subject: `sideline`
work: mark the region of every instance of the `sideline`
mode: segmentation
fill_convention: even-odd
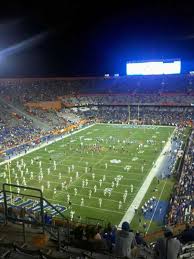
[[[145,234],[147,235],[147,234],[149,230],[154,217],[157,209],[162,195],[167,182],[167,180],[165,180],[165,182],[161,192],[159,198],[157,202],[157,204],[155,208],[154,212],[149,223],[149,225],[147,229]]]
[[[99,123],[99,125],[103,124],[102,125],[104,124],[109,126],[114,125],[112,126],[117,125],[119,125],[125,127],[123,126],[128,126],[125,128],[143,128],[148,129],[156,127],[167,128],[165,127],[173,128],[177,126],[173,125],[157,125],[147,124],[139,125],[123,123],[114,123],[100,122],[95,123],[98,125]]]
[[[155,163],[156,166],[152,167],[144,182],[136,195],[133,201],[129,207],[127,211],[121,220],[121,221],[119,224],[120,229],[123,221],[126,221],[130,223],[135,215],[135,209],[138,209],[139,207],[153,180],[160,168],[163,162],[166,157],[162,154],[169,151],[171,147],[171,136],[173,136],[175,131],[176,130],[174,130],[168,140],[162,151],[157,159]]]
[[[52,140],[47,143],[48,142],[41,144],[41,145],[31,149],[26,152],[28,153],[22,152],[24,153],[15,156],[0,163],[0,165],[3,165],[11,161],[19,158],[29,154],[30,153],[31,153],[40,149],[56,142],[73,135],[78,133],[95,125],[97,124],[92,124],[90,125],[89,125],[83,128],[77,130],[73,132],[66,135],[61,136],[56,138]]]

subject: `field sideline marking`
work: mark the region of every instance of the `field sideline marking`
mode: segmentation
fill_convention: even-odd
[[[148,232],[152,222],[155,214],[160,201],[162,195],[167,182],[167,180],[165,180],[165,183],[160,194],[159,198],[157,202],[157,204],[155,208],[154,212],[149,223],[149,225],[146,231],[146,236]]]
[[[163,161],[166,157],[166,155],[164,156],[163,154],[169,150],[171,146],[171,136],[174,134],[175,130],[174,130],[168,140],[162,151],[157,159],[155,163],[156,166],[152,168],[146,178],[138,192],[135,197],[133,201],[125,214],[121,220],[120,224],[119,222],[119,227],[121,227],[123,221],[128,221],[130,224],[135,214],[135,208],[138,209],[144,197],[148,190],[151,183],[159,169]]]
[[[172,125],[173,126],[169,125],[150,125],[152,124],[146,125],[148,124],[142,125],[138,125],[138,127],[135,127],[136,125],[124,123],[125,124],[117,123],[109,123],[103,122],[99,122],[95,124],[98,125],[102,125],[107,124],[107,126],[116,125],[124,126],[128,125],[130,129],[131,128],[137,128],[135,129],[140,128],[150,129],[148,127],[170,127],[168,128],[172,127],[176,127]],[[129,126],[131,125],[132,127]],[[144,127],[145,125],[146,127]]]
[[[66,135],[64,135],[60,137],[58,137],[51,141],[44,143],[37,147],[31,149],[25,153],[25,152],[9,159],[2,162],[0,164],[1,165],[5,164],[11,161],[27,155],[44,147],[49,146],[49,145],[59,141],[70,136],[80,132],[93,126],[97,124],[92,124],[78,130]]]

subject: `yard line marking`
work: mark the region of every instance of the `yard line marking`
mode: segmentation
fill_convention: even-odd
[[[96,199],[102,198],[102,201],[106,200],[104,201],[109,201],[117,203],[119,203],[119,201],[111,199],[103,198],[106,197],[106,196],[101,197],[103,196],[98,197],[94,196],[90,196],[92,197],[89,199],[88,195],[84,194],[84,195],[77,194],[76,197],[73,192],[68,194],[72,194],[73,198],[76,198],[77,196],[82,197],[87,197],[88,200]],[[63,194],[67,194],[68,192],[67,193],[63,193]],[[60,192],[61,194],[61,191],[57,191]]]
[[[115,211],[106,209],[98,208],[99,207],[85,206],[87,205],[81,206],[80,204],[74,203],[74,205],[81,207],[89,208],[103,211],[114,213],[123,214],[124,211],[119,212],[121,211]],[[55,202],[57,202],[57,200],[51,199],[49,199]]]
[[[114,191],[114,190],[113,188],[112,193],[121,194],[123,194],[123,192]],[[82,186],[75,185],[71,185],[74,187],[77,187],[81,189],[82,189]],[[89,188],[91,187],[86,187],[83,189],[93,189],[93,187]],[[98,191],[102,191],[103,193],[103,189],[99,189],[97,188]],[[129,192],[128,195],[132,195],[133,196],[131,192]],[[136,188],[134,188],[134,190],[133,195],[135,192]],[[110,187],[106,187],[104,188],[108,188]],[[59,191],[57,192],[62,192],[60,191]],[[67,192],[68,194],[68,191]]]

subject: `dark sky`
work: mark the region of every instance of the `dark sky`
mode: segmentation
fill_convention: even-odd
[[[43,76],[102,75],[105,73],[116,73],[125,74],[125,64],[127,60],[135,60],[169,58],[180,58],[187,62],[193,60],[194,48],[194,7],[192,0],[178,1],[168,1],[162,0],[146,1],[142,0],[130,1],[95,1],[70,1],[66,0],[56,1],[34,1],[32,5],[26,0],[22,5],[15,0],[1,5],[0,12],[0,77],[28,76]],[[25,44],[15,45],[26,40]]]

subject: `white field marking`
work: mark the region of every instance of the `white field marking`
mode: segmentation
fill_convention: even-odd
[[[125,176],[127,175],[123,175],[123,174],[116,171],[112,173],[115,173],[119,174],[118,173],[123,176],[122,180],[128,180],[131,181],[129,180],[136,181],[140,181],[136,178],[131,178],[130,175],[132,174]],[[116,177],[113,177],[118,175],[112,175],[111,176],[112,171],[109,175],[107,174],[106,173],[106,178],[110,178],[114,179]],[[134,173],[131,175],[142,176],[142,175],[138,173],[136,174]],[[104,174],[98,174],[95,176],[99,176],[103,177]],[[97,170],[95,169],[95,171],[99,171]]]
[[[151,155],[145,156],[146,154],[142,157],[145,159],[140,158],[137,162],[137,160],[135,161],[131,161],[131,158],[127,157],[123,158],[125,159],[122,158],[122,162],[119,164],[113,164],[108,161],[105,161],[108,163],[108,167],[111,168],[119,168],[124,170],[124,166],[127,166],[123,164],[126,163],[131,164],[132,168],[129,170],[131,170],[135,167],[133,166],[139,165],[139,163],[143,161],[143,160],[148,158],[149,160],[150,156]],[[68,161],[72,162],[72,158],[73,157],[69,156],[70,157],[68,160],[68,158],[64,156],[64,159],[63,158],[62,162],[58,163],[58,165],[62,165],[64,161],[68,162]],[[88,161],[88,163],[92,163],[94,159],[95,161],[96,159],[92,157],[92,159],[89,157],[87,157]],[[45,161],[47,161],[47,159],[43,157],[42,159],[43,163]],[[155,152],[154,149],[152,150],[149,149],[149,151]],[[106,168],[102,168],[102,170],[107,170]],[[76,155],[81,155],[77,153]],[[105,154],[106,155],[108,152],[105,153]],[[50,164],[53,162],[49,162]],[[54,151],[57,152],[57,150]],[[62,158],[61,156],[60,159]],[[134,155],[136,155],[135,153]],[[109,160],[108,158],[107,160]],[[78,166],[79,168],[79,165]]]
[[[96,124],[96,125],[107,124],[107,126],[109,126],[114,125],[112,126],[117,125],[123,126],[121,125],[125,126],[128,125],[129,127],[130,128],[125,128],[128,129],[135,129],[139,128],[148,129],[148,127],[154,127],[150,129],[154,129],[152,130],[156,129],[154,126],[158,128],[163,127],[175,128],[177,126],[165,125],[138,125],[138,127],[131,127],[129,126],[132,124],[124,124],[114,123],[108,124],[103,122],[99,122],[97,123]],[[144,127],[145,126],[147,127]]]
[[[127,173],[126,169],[125,171],[123,165],[121,166],[112,166],[108,165],[110,166],[107,168],[112,169],[110,170],[114,172],[115,170],[111,168],[117,167],[117,170],[121,170],[125,173]],[[138,161],[138,163],[134,163],[132,167],[131,168],[128,173],[131,173],[129,172],[135,170],[139,170],[142,168],[140,167],[134,167],[134,165],[140,165],[138,164],[144,161]],[[59,167],[60,165],[64,166],[68,166],[71,164],[65,164],[62,162],[57,164]],[[85,166],[81,165],[75,165],[76,167],[81,168],[85,168]],[[109,170],[105,168],[100,168],[99,170],[102,170],[106,172]],[[93,159],[93,161],[91,162],[88,161],[88,163],[91,163],[97,159]],[[69,160],[72,164],[72,159],[70,159]],[[66,159],[62,161],[67,161]],[[53,164],[51,161],[50,164]],[[42,161],[44,161],[43,159]],[[104,167],[104,165],[102,166]]]
[[[136,167],[133,165],[129,171],[130,172],[125,171],[123,166],[118,166],[114,165],[119,169],[115,170],[111,168],[111,172],[118,172],[118,170],[123,170],[121,171],[125,174],[139,174],[137,173],[133,173],[130,171],[136,170],[140,170],[141,172],[141,167]],[[70,162],[68,164],[64,164],[63,161],[68,161],[65,159],[61,162],[56,164],[60,167],[61,166],[65,167],[65,166],[67,167],[71,165],[73,163],[74,159],[69,159]],[[77,164],[74,166],[77,168],[85,169],[86,166]],[[108,172],[109,170],[104,168],[95,168],[95,170],[99,170],[101,171]],[[50,164],[48,165],[53,165],[53,162],[48,162],[47,165]],[[146,167],[148,168],[149,166],[143,166],[146,171]],[[87,157],[88,163],[90,163],[91,165],[92,161],[91,163]],[[44,159],[40,160],[43,162],[44,162]],[[31,167],[31,164],[27,165],[30,167]],[[84,159],[82,156],[82,161]],[[138,162],[138,163],[139,164],[141,161]],[[80,162],[81,160],[81,159],[79,160]],[[115,167],[113,166],[112,166],[113,168]],[[46,158],[45,161],[47,160]],[[110,169],[110,165],[109,168]],[[142,173],[141,174],[142,176]]]
[[[137,178],[131,178],[130,176],[134,175],[138,176],[142,176],[142,173],[131,173],[121,172],[120,174],[122,175],[124,180],[139,181]],[[106,172],[106,177],[109,178],[114,179],[115,177],[115,175],[110,175],[111,173],[116,173],[118,174],[119,172],[115,170],[114,171],[108,172],[106,168],[104,171]],[[65,180],[72,176],[72,171],[70,174],[66,172],[61,172],[62,174],[62,178],[66,177],[65,178]],[[86,175],[89,177],[91,177],[91,172],[85,173],[80,172],[80,177],[79,175],[78,180],[81,176]],[[55,174],[53,170],[52,175],[52,176],[57,177],[59,177],[58,176],[60,172],[59,172]],[[98,174],[95,176],[100,177],[101,177],[105,174]],[[95,171],[101,171],[101,169],[99,168],[95,168]],[[97,163],[93,165],[95,165],[100,162],[104,158],[101,158],[100,161],[96,162]],[[19,175],[20,173],[20,171],[16,169],[16,171]],[[82,157],[78,162],[82,161],[83,159]],[[63,167],[67,166],[68,167],[70,165],[63,165]],[[37,173],[33,176],[38,176],[38,173]],[[98,180],[94,180],[95,181],[93,182],[98,182]],[[47,174],[45,170],[44,174]],[[31,164],[29,168],[30,170],[31,166]],[[85,166],[81,167],[84,168],[85,168]],[[75,167],[79,167],[81,166],[77,166]],[[93,181],[93,180],[89,180],[89,181]],[[75,173],[74,171],[73,174]],[[121,183],[120,185],[122,185]],[[145,174],[144,175],[145,177]]]
[[[70,186],[76,186],[74,183],[78,181],[80,179],[81,182],[81,174],[79,178],[78,176],[78,179],[75,179],[72,184],[68,185],[68,189]],[[99,181],[88,180],[88,182],[99,185]],[[120,182],[118,186],[122,187],[122,186],[127,188],[127,186],[130,190],[129,185],[120,184]],[[59,186],[60,182],[52,181],[51,179],[50,183],[57,184],[58,184]],[[103,183],[108,186],[108,185],[112,185],[111,184],[110,182],[103,182],[102,184],[103,187]],[[44,182],[47,183],[48,180],[43,180],[40,182]],[[33,181],[38,181],[40,180],[35,179],[35,178],[34,176]],[[81,187],[82,189],[82,186],[77,185],[77,187]],[[22,179],[21,177],[18,179]],[[61,180],[63,180],[62,178]],[[86,186],[85,188],[87,188]],[[102,189],[104,188],[100,188]],[[66,178],[65,179],[66,181]]]
[[[132,193],[131,193],[129,188],[128,191],[129,189],[128,196],[129,198],[133,197],[136,192],[136,190],[138,187],[139,186],[135,186]],[[71,188],[76,187],[82,189],[82,185],[76,185],[72,183],[73,184],[68,185],[68,188],[73,187]],[[123,192],[119,192],[115,190],[118,188],[116,188],[112,190],[112,194],[118,194],[123,195]],[[64,189],[64,191],[58,191],[58,193],[64,193],[62,194],[70,193]],[[43,184],[47,185],[47,183],[48,181],[43,179],[41,182]],[[59,182],[51,181],[50,180],[50,184],[59,184]],[[89,187],[84,187],[84,189],[93,189],[93,186],[87,186]],[[102,188],[97,188],[98,191],[102,191],[102,193],[104,189]],[[30,184],[31,180],[27,181],[28,185],[30,186]],[[123,185],[119,184],[119,186],[123,186],[130,187],[127,185]],[[40,181],[36,179],[32,179],[34,180],[33,181],[38,182]],[[102,183],[111,184],[108,182],[104,182]],[[108,184],[107,186],[103,186],[106,188],[108,188]],[[48,191],[50,189],[46,188],[44,188]],[[73,194],[73,189],[72,191],[69,192]],[[79,180],[78,178],[76,181],[73,182],[75,182]],[[88,198],[88,195],[84,195],[87,196]],[[20,179],[22,179],[21,177]],[[97,182],[96,180],[95,182]],[[82,196],[84,196],[83,194]]]
[[[175,130],[174,130],[170,137],[169,137],[167,142],[155,163],[156,166],[151,169],[144,182],[139,190],[130,206],[120,222],[119,227],[121,227],[123,221],[127,221],[130,223],[132,220],[135,214],[135,208],[137,208],[138,209],[152,181],[158,172],[160,167],[164,160],[166,156],[165,156],[162,154],[170,150],[171,144],[171,137],[173,134]]]
[[[60,163],[57,163],[58,166],[62,165],[63,166],[67,166],[67,167],[75,160],[73,159],[68,159],[64,158]],[[121,165],[111,164],[107,167],[111,168],[111,170],[112,172],[112,168],[116,167],[118,171],[120,169],[125,172],[123,173],[127,173],[127,172],[128,171],[124,170],[124,165]],[[141,161],[141,160],[136,163],[133,163],[132,167],[131,168],[128,173],[129,173],[134,169],[141,169],[141,167],[136,167],[135,165],[140,163]],[[43,157],[41,160],[44,164],[44,162],[45,160],[47,164],[53,164],[53,162],[47,162],[47,159]],[[89,162],[90,158],[88,159],[87,157],[88,161],[89,165],[90,164],[94,161],[97,160],[92,158],[92,161],[90,161]],[[104,164],[103,163],[103,168],[98,169],[100,170],[107,171],[107,170],[108,169],[104,168]],[[85,166],[79,165],[75,165],[76,167],[85,168]],[[68,160],[69,162],[68,164],[64,164],[63,162],[67,162]],[[106,154],[102,157],[104,157],[109,154]],[[129,163],[128,159],[126,157],[126,159],[128,162]],[[29,161],[29,166],[31,166],[30,162]],[[145,168],[148,166],[143,167]],[[83,156],[82,159],[84,158]],[[143,162],[143,159],[142,160]]]
[[[127,175],[120,173],[123,176],[122,180],[128,181],[139,182],[139,180],[136,176],[136,178],[131,178],[130,176],[134,175],[138,176],[142,176],[142,173],[131,173]],[[69,173],[65,172],[61,172],[62,179],[69,179],[70,176],[74,177],[76,177],[71,174],[73,173],[71,172]],[[113,180],[118,175],[111,175],[111,173],[119,173],[118,171],[109,172],[109,176],[108,174],[106,174],[106,178],[111,178]],[[80,175],[77,180],[83,175],[86,175],[86,173],[88,177],[91,178],[91,173],[78,172],[80,173]],[[58,177],[60,172],[59,172],[55,174],[53,170],[51,176],[56,177]],[[103,177],[105,175],[103,174],[98,174],[97,172],[96,177],[98,177],[100,179],[99,177]],[[90,181],[95,182],[99,182],[99,180],[88,179],[89,183]],[[37,172],[34,172],[34,178],[39,175]],[[98,171],[100,171],[100,169],[96,169],[95,167],[95,172]],[[43,175],[47,175],[47,171],[46,173],[44,170]],[[16,173],[20,174],[20,172],[21,171],[17,170]],[[128,186],[128,185],[119,184],[119,185]],[[104,183],[109,183],[105,181],[104,181]],[[76,173],[74,172],[73,172],[74,175]],[[146,176],[144,173],[143,176]],[[24,175],[25,176],[26,176],[25,172]],[[22,177],[18,177],[19,179]],[[81,161],[82,159],[78,160]],[[14,176],[13,177],[14,179]]]
[[[111,177],[110,175],[112,174],[112,178],[114,178],[115,174],[122,174],[124,179],[137,181],[139,180],[137,180],[139,176],[139,178],[146,177],[147,173],[147,171],[148,170],[144,169],[146,171],[142,173],[140,168],[139,167],[139,172],[133,173],[129,171],[129,172],[124,171],[120,172],[116,170],[111,170],[111,173],[110,171],[106,169],[104,170],[100,168],[94,168],[96,172],[100,171],[100,172],[104,171],[104,174],[102,174],[96,173],[96,177],[97,176],[104,176],[102,175],[106,174],[106,177]],[[61,171],[62,175],[62,177],[68,176],[68,174],[67,169],[64,169],[67,171],[63,171],[65,166],[66,167],[70,166],[70,164],[69,164],[67,165],[63,165],[63,169],[59,168],[58,171]],[[75,165],[75,172],[80,170],[77,170],[78,168],[85,169],[85,166],[79,166]],[[129,176],[135,176],[133,175],[138,176],[135,179],[133,179]],[[54,176],[58,176],[58,174],[54,174],[54,172],[52,172],[53,177]],[[46,169],[42,172],[46,174],[47,170],[48,169]],[[69,175],[72,176],[72,171]],[[88,176],[89,175],[92,173],[88,172]],[[135,170],[137,170],[137,168],[132,168]],[[17,170],[17,173],[19,173],[21,172]],[[83,158],[79,160],[79,163],[82,159],[83,160]],[[30,169],[31,169],[31,166],[27,168]],[[79,172],[80,174],[83,172]],[[39,169],[38,167],[37,170]],[[131,171],[133,171],[132,169]]]
[[[76,181],[80,179],[81,178],[83,178],[80,176],[87,175],[86,179],[88,179],[88,182],[97,183],[99,183],[99,180],[102,179],[98,176],[102,176],[103,178],[103,175],[96,175],[96,178],[99,177],[98,180],[94,180],[90,178],[93,178],[87,173],[80,173],[80,175],[76,180],[76,177],[71,174],[72,173],[68,174],[66,172],[65,176],[62,172],[61,176],[63,177],[61,179],[67,180],[71,177],[75,178]],[[121,181],[123,182],[123,180],[126,181],[126,180],[128,181],[139,182],[139,180],[137,178],[123,177]],[[110,178],[113,182],[115,177],[116,178],[117,175],[116,174],[114,178],[113,174],[112,176],[107,176],[106,174],[106,178]],[[53,174],[52,172],[51,176],[54,177],[58,178],[60,172],[57,174]],[[128,186],[128,184],[119,183],[120,186]],[[104,181],[102,182],[106,184],[110,184],[110,182]],[[34,174],[34,179],[36,176],[37,178],[39,174]],[[20,174],[20,171],[17,171],[18,174]],[[55,181],[53,181],[53,183],[58,183]],[[27,175],[28,176],[30,176],[30,174]],[[48,174],[46,173],[45,173],[46,175]],[[20,177],[19,177],[17,178],[22,178]],[[27,176],[25,175],[23,175],[25,176]],[[13,177],[14,179],[14,176]]]
[[[88,199],[88,195],[87,194],[81,195],[82,194],[78,194],[75,196],[74,193],[73,189],[71,192],[69,192],[65,190],[64,191],[66,192],[58,191],[58,193],[67,194],[68,194],[68,193],[74,197],[78,196],[82,197],[83,196],[87,197]],[[91,196],[91,200],[92,198],[97,199],[102,198],[102,200],[106,200],[116,202],[118,203],[119,201],[111,199],[103,198],[108,196],[106,196],[102,195],[104,196]],[[127,203],[128,198],[131,198],[131,194],[130,192],[127,196],[126,203]],[[115,193],[117,192],[112,191],[110,198],[112,196],[113,192]],[[85,188],[93,190],[92,189],[94,188],[90,188],[86,187]],[[124,198],[119,199],[121,200]],[[96,189],[99,190],[101,189]],[[94,194],[93,191],[92,193]],[[48,190],[47,188],[46,190]]]
[[[113,213],[123,214],[123,211],[119,212],[120,211],[115,211],[106,209],[98,208],[99,207],[85,206],[86,205],[82,206],[79,204],[73,203],[73,205],[75,205],[79,207],[83,207],[88,208],[99,210],[108,212]],[[58,200],[52,199],[48,199],[55,202],[58,202]]]
[[[77,180],[73,180],[75,181],[71,184],[68,184],[68,188],[72,186],[81,187],[81,186],[74,185],[74,183],[75,183],[81,179],[84,175],[88,175],[88,173],[83,173],[83,174],[79,176]],[[99,161],[98,161],[93,165],[96,165],[101,162],[104,158],[103,156]],[[59,184],[59,182],[55,182],[58,184]],[[37,181],[39,180],[34,180]],[[51,182],[52,184],[52,181]]]
[[[113,188],[112,193],[121,194],[123,195],[124,193],[123,192],[119,192],[115,190],[117,189],[114,190]],[[73,184],[70,186],[75,187],[82,189],[82,187],[81,185],[73,185]],[[131,195],[135,193],[136,188],[134,188],[134,192],[132,194],[129,190],[128,192],[128,195]],[[91,187],[87,186],[89,187],[84,187],[83,189],[93,189],[93,185],[92,187],[90,186]],[[102,191],[102,193],[104,189],[102,187],[101,189],[99,188],[95,189],[98,191]],[[110,187],[107,186],[104,188],[112,188],[109,186]]]
[[[167,180],[165,180],[165,183],[160,194],[159,198],[157,202],[157,204],[155,208],[154,212],[149,223],[149,225],[146,231],[146,235],[148,232],[150,227],[153,220],[155,214],[160,200],[162,195],[167,182]]]
[[[49,145],[59,141],[63,139],[78,133],[84,130],[94,126],[95,125],[97,124],[92,124],[73,132],[70,134],[65,135],[60,137],[58,137],[55,139],[51,141],[48,142],[50,143],[44,143],[37,147],[33,148],[26,152],[28,153],[24,154],[26,153],[20,154],[18,155],[12,158],[11,158],[8,160],[1,162],[0,165],[6,164],[7,163],[18,158],[22,157],[40,149],[44,147],[49,146]]]
[[[111,199],[103,198],[107,196],[102,196],[104,197],[100,196],[100,197],[95,196],[91,196],[91,199],[88,198],[88,195],[84,194],[85,195],[78,194],[75,196],[73,192],[69,193],[71,192],[67,192],[65,193],[60,191],[56,192],[59,193],[68,194],[68,193],[75,198],[78,196],[81,197],[85,197],[90,200],[95,199],[99,200],[97,199],[102,198],[102,201],[105,201],[103,200],[108,201],[114,202],[118,204],[119,202],[119,201]],[[57,194],[56,195],[57,197]]]
[[[123,187],[121,186],[125,187],[128,187],[129,189],[129,185],[120,184],[120,182],[118,186]],[[102,185],[103,187],[103,183],[109,185],[111,185],[111,183],[109,182],[102,182]],[[99,181],[93,181],[94,185],[96,182],[99,186]],[[111,186],[109,187],[112,188]],[[89,181],[88,180],[88,182],[89,182]],[[116,183],[115,182],[115,184],[116,184]],[[73,186],[74,186],[74,185],[73,184]]]
[[[82,188],[82,185],[75,185],[74,183],[78,181],[81,177],[81,176],[71,184],[68,184],[68,188],[73,187],[71,188],[76,187],[82,189],[93,189],[93,186],[90,186]],[[139,186],[135,186],[133,190],[133,193],[130,192],[130,189],[127,190],[129,190],[128,195],[129,196],[134,196],[135,191],[138,187]],[[112,190],[112,193],[119,194],[123,195],[123,192],[120,192],[116,191],[116,188]],[[51,181],[50,180],[50,184],[58,184],[59,186],[59,182]],[[41,182],[41,183],[45,183],[46,186],[48,181],[43,179]],[[63,191],[58,191],[58,193],[67,193],[69,192],[65,190],[62,192]],[[97,191],[102,191],[102,193],[104,189],[102,188],[97,188]],[[32,181],[39,182],[39,180],[35,179],[32,180]],[[31,181],[30,179],[29,181],[26,182],[28,183],[32,182]],[[130,187],[127,185],[122,185],[127,187]],[[50,189],[46,188],[47,191]],[[106,185],[105,188],[108,188]],[[121,184],[118,185],[121,186],[121,185]],[[20,179],[22,179],[21,177]],[[110,184],[109,182],[108,184]],[[73,191],[72,192],[73,194]]]

